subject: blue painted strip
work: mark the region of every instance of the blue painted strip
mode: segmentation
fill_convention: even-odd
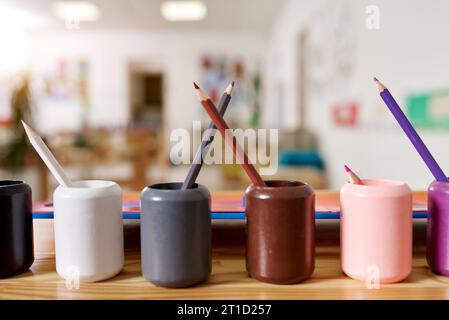
[[[134,220],[139,220],[140,218],[140,213],[128,213],[124,212],[122,215],[123,219]]]
[[[227,212],[219,212],[215,213],[212,213],[211,216],[213,220],[221,220],[219,219],[228,220],[239,220],[246,219],[246,215],[245,213]]]
[[[413,218],[416,219],[420,219],[427,218],[427,211],[414,211],[413,214]]]
[[[339,219],[340,215],[339,213],[328,212],[324,213],[320,212],[317,212],[315,215],[315,219],[324,219],[322,220],[331,219]]]
[[[246,219],[246,216],[244,212],[212,212],[211,216],[213,220],[239,220]],[[339,219],[340,215],[339,213],[331,212],[318,212],[315,214],[315,218],[320,220]],[[53,219],[53,212],[40,212],[38,213],[33,213],[33,219]],[[140,213],[135,213],[123,212],[122,218],[128,220],[133,220],[140,219]],[[413,211],[413,219],[422,219],[427,218],[427,211]]]
[[[53,219],[53,213],[48,213],[41,212],[37,213],[33,213],[33,219]]]

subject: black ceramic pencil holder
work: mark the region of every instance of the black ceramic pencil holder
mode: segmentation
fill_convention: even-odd
[[[32,208],[32,193],[31,189],[24,181],[1,180],[0,183],[0,278],[9,277],[27,271],[34,261],[33,246],[33,231]]]

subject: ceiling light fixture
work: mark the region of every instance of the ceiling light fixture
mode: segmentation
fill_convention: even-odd
[[[83,21],[97,21],[100,15],[98,7],[92,3],[88,1],[58,1],[53,4],[52,7],[53,14],[57,17],[66,21],[70,20]]]
[[[169,21],[197,21],[202,20],[206,17],[207,13],[207,7],[203,2],[199,1],[167,1],[161,4],[161,13],[164,18]]]

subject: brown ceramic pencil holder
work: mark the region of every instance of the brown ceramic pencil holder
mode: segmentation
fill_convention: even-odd
[[[265,181],[267,187],[260,187],[252,185],[248,187],[245,193],[245,200],[247,223],[246,266],[250,276],[260,281],[281,284],[291,284],[300,282],[310,277],[314,270],[315,258],[315,221],[314,217],[315,209],[315,197],[313,189],[305,183],[294,181]]]

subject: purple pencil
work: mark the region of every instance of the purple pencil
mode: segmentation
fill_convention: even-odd
[[[380,95],[384,102],[390,110],[393,115],[416,149],[422,158],[437,181],[445,182],[449,182],[447,177],[442,170],[424,143],[403,112],[387,88],[376,78],[374,78],[379,90]]]

